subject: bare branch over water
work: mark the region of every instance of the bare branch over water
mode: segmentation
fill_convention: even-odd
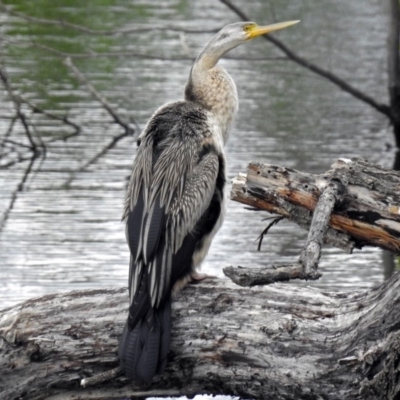
[[[43,25],[57,26],[70,29],[91,35],[108,36],[132,34],[139,33],[143,33],[144,30],[149,31],[174,31],[194,34],[215,33],[219,31],[221,27],[210,29],[194,29],[177,26],[163,25],[155,25],[150,28],[146,25],[137,25],[133,28],[102,30],[91,29],[81,25],[71,23],[62,19],[56,20],[32,17],[23,13],[12,10],[12,8],[5,5],[0,1],[0,10],[9,14],[20,18],[32,23]]]
[[[369,105],[392,120],[392,115],[391,108],[386,104],[379,103],[374,99],[356,88],[334,74],[324,69],[300,56],[288,47],[281,41],[272,35],[269,34],[262,36],[267,40],[272,43],[282,51],[289,59],[320,76],[328,80],[349,94]],[[220,0],[220,2],[224,4],[244,21],[252,20],[245,13],[244,11],[235,5],[229,0]]]

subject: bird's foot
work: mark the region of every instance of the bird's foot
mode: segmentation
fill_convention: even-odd
[[[200,273],[200,272],[195,271],[190,274],[190,276],[188,282],[189,283],[195,284],[202,281],[206,279],[216,279],[216,276],[209,275],[204,273]]]
[[[188,284],[196,284],[206,279],[215,279],[218,277],[200,273],[196,271],[194,271],[187,275],[183,278],[177,281],[174,285],[172,290],[175,295],[178,292]]]

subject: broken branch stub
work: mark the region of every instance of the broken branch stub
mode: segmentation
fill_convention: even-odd
[[[324,238],[327,231],[330,218],[335,205],[339,203],[341,199],[341,192],[344,193],[342,185],[339,181],[333,180],[324,188],[318,200],[313,216],[312,221],[305,246],[301,253],[300,260],[305,270],[305,274],[312,277],[316,275],[320,276],[317,272],[318,265],[321,254]]]
[[[360,159],[339,160],[332,165],[333,169],[321,175],[307,174],[288,168],[265,164],[253,163],[249,164],[246,176],[240,175],[233,181],[231,199],[272,213],[281,215],[307,229],[311,223],[312,215],[321,194],[332,178],[339,181],[347,188],[339,207],[333,210],[329,223],[329,227],[324,241],[336,247],[351,251],[353,247],[361,248],[366,245],[378,247],[399,253],[400,247],[400,172],[387,169]]]
[[[292,274],[289,270],[293,266],[286,266],[287,272],[283,273],[284,266],[262,269],[258,271],[248,270],[245,279],[242,270],[231,267],[223,271],[236,282],[250,282],[249,286],[274,281],[286,280],[290,276],[301,279],[318,279],[321,275],[317,270],[323,241],[350,253],[354,247],[361,248],[366,245],[375,246],[395,252],[400,250],[400,172],[389,170],[360,159],[345,160],[341,159],[333,164],[333,169],[321,175],[307,174],[288,168],[265,164],[249,163],[247,175],[240,174],[233,182],[231,197],[234,200],[256,208],[280,215],[309,230],[307,241],[300,257],[300,261],[304,268],[304,273]],[[262,273],[266,274],[264,278],[259,278]],[[273,272],[279,270],[279,274]]]

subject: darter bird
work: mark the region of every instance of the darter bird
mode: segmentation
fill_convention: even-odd
[[[202,278],[195,272],[207,253],[213,238],[222,223],[224,212],[224,189],[226,180],[224,147],[238,107],[238,98],[235,83],[227,72],[217,64],[220,58],[230,50],[258,36],[293,25],[299,21],[290,21],[262,27],[253,22],[240,22],[227,25],[210,41],[194,62],[185,89],[185,100],[168,103],[155,111],[139,138],[139,144],[127,192],[123,216],[126,221],[126,235],[130,251],[129,290],[129,315],[119,345],[120,366],[128,378],[144,383],[150,382],[154,375],[164,370],[170,345],[171,327],[171,295],[189,281]]]

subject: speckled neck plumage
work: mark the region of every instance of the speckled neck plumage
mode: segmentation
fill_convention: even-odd
[[[221,67],[217,66],[205,57],[197,59],[193,66],[185,90],[185,100],[194,102],[201,105],[213,113],[221,130],[223,142],[226,143],[232,123],[238,109],[238,99],[236,86],[233,80],[227,72]]]

